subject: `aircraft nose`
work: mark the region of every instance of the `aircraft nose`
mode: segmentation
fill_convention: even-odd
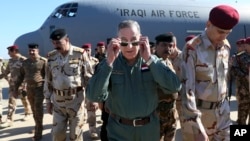
[[[41,54],[42,51],[43,53],[43,48],[44,44],[42,36],[38,33],[40,32],[35,31],[33,32],[27,33],[20,36],[15,40],[14,44],[18,46],[19,48],[19,52],[23,55],[27,57],[29,53],[28,50],[28,44],[33,43],[37,43],[39,46],[39,51],[40,55],[44,56],[46,54]]]

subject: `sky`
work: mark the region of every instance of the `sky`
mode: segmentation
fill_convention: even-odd
[[[38,29],[52,12],[53,12],[55,8],[64,3],[72,0],[23,0],[25,1],[19,0],[1,0],[1,5],[0,12],[2,17],[0,21],[1,21],[0,28],[0,57],[4,59],[8,59],[10,58],[7,51],[6,47],[13,45],[15,40],[20,36],[26,33],[31,32]]]

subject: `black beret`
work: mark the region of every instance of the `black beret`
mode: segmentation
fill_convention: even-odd
[[[38,49],[39,45],[35,43],[30,43],[29,45],[28,43],[28,47],[31,49]]]
[[[174,35],[171,33],[163,33],[165,34],[161,34],[155,37],[155,40],[158,42],[173,42],[174,40]]]
[[[155,43],[150,41],[149,43],[150,47],[151,48],[155,46]]]
[[[230,6],[226,5],[219,5],[215,7],[210,11],[209,17],[209,21],[214,25],[222,29],[227,30],[232,29],[239,21],[239,14],[237,10]]]
[[[55,40],[59,40],[66,36],[67,36],[67,34],[65,30],[66,29],[57,29],[53,31],[50,36],[50,39]]]

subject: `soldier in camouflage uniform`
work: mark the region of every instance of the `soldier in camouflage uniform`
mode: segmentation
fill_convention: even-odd
[[[98,139],[98,134],[96,126],[96,111],[98,108],[98,104],[97,102],[93,102],[89,101],[86,97],[85,101],[86,100],[87,115],[88,119],[87,117],[88,121],[87,119],[89,125],[89,129],[90,135],[92,139]],[[89,63],[91,66],[89,71],[86,72],[89,72],[89,77],[93,77],[92,76],[94,73],[95,66],[99,63],[99,60],[96,58],[91,56],[91,44],[87,43],[89,44],[85,44],[81,47],[87,52],[90,62]]]
[[[233,58],[233,60],[231,70],[231,76],[235,76],[236,78],[236,94],[238,105],[238,116],[237,123],[240,125],[246,125],[247,118],[249,118],[250,110],[250,101],[249,82],[249,76],[250,56],[250,37],[246,39],[245,43],[243,43],[243,45],[245,44],[246,48],[245,46],[246,51],[241,51],[236,54]],[[241,43],[237,45],[242,45],[242,43]],[[248,124],[249,126],[249,121]]]
[[[96,46],[97,50],[97,53],[95,55],[95,59],[96,57],[99,61],[100,62],[104,59],[106,58],[106,53],[105,42],[101,42],[103,41],[97,43],[97,48]]]
[[[30,104],[28,101],[26,93],[24,90],[25,89],[25,85],[24,83],[18,88],[16,88],[16,84],[15,83],[18,76],[20,72],[20,68],[22,64],[22,63],[26,58],[19,53],[18,46],[14,45],[7,48],[8,52],[11,58],[9,61],[5,71],[0,75],[0,79],[4,78],[3,77],[7,78],[10,73],[9,86],[9,98],[8,109],[7,118],[6,122],[0,125],[1,128],[9,127],[13,125],[13,116],[15,112],[16,108],[16,99],[19,95],[21,97],[22,105],[23,103],[25,114],[25,118],[24,116],[23,120],[28,120],[31,116],[32,110],[31,112]],[[18,91],[15,91],[15,89],[18,89]]]
[[[183,114],[184,118],[182,132],[185,132],[183,140],[186,141],[230,141],[230,126],[232,123],[230,117],[230,110],[229,103],[227,99],[227,94],[228,70],[230,50],[230,44],[226,38],[231,33],[232,29],[239,21],[239,15],[236,9],[230,6],[224,5],[219,5],[211,9],[209,16],[209,20],[207,21],[205,30],[199,35],[195,37],[186,44],[183,49],[182,76],[183,80],[182,80],[185,85],[185,93],[182,94]]]
[[[16,82],[16,86],[18,87],[24,80],[27,84],[27,93],[28,99],[30,103],[33,114],[33,116],[35,123],[35,127],[33,140],[37,141],[42,139],[43,123],[43,114],[44,116],[43,107],[44,96],[43,93],[44,82],[45,72],[45,68],[47,63],[47,59],[43,57],[42,58],[39,54],[38,44],[30,44],[28,45],[29,49],[29,55],[30,57],[24,61],[20,70],[20,75]]]
[[[83,130],[82,128],[84,124],[84,110],[85,88],[86,84],[90,78],[88,72],[89,68],[85,68],[90,66],[88,59],[87,53],[81,48],[71,45],[68,35],[64,29],[56,29],[51,33],[50,38],[55,48],[55,50],[48,53],[48,61],[46,71],[44,89],[44,93],[46,101],[47,110],[51,115],[53,112],[53,124],[52,131],[53,141],[62,141],[66,140],[66,131],[68,125],[70,131],[69,136],[71,141],[83,141]]]
[[[167,95],[159,88],[158,87],[158,91],[159,103],[157,108],[157,112],[160,118],[160,133],[161,141],[174,141],[175,139],[176,130],[177,126],[177,116],[178,114],[176,108],[176,101],[179,93],[175,93]],[[166,33],[168,34],[161,34],[157,36],[156,35],[155,41],[156,39],[156,49],[155,53],[158,57],[163,59],[164,62],[174,73],[175,71],[171,62],[169,59],[170,56],[173,52],[173,48],[175,47],[175,43],[176,39],[171,33]]]

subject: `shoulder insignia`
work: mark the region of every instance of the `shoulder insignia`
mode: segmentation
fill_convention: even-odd
[[[25,56],[20,56],[20,60],[23,61],[27,59]]]
[[[46,58],[41,56],[40,59],[44,61],[48,61],[47,60]]]
[[[47,55],[47,57],[50,57],[56,54],[57,52],[57,50],[52,50],[54,51],[50,51]]]
[[[82,53],[84,52],[84,49],[77,47],[73,47],[73,51],[79,52]]]
[[[201,39],[198,37],[193,38],[195,39],[190,40],[190,42],[187,42],[187,47],[186,45],[187,49],[194,50],[195,50],[195,47],[201,43]]]

